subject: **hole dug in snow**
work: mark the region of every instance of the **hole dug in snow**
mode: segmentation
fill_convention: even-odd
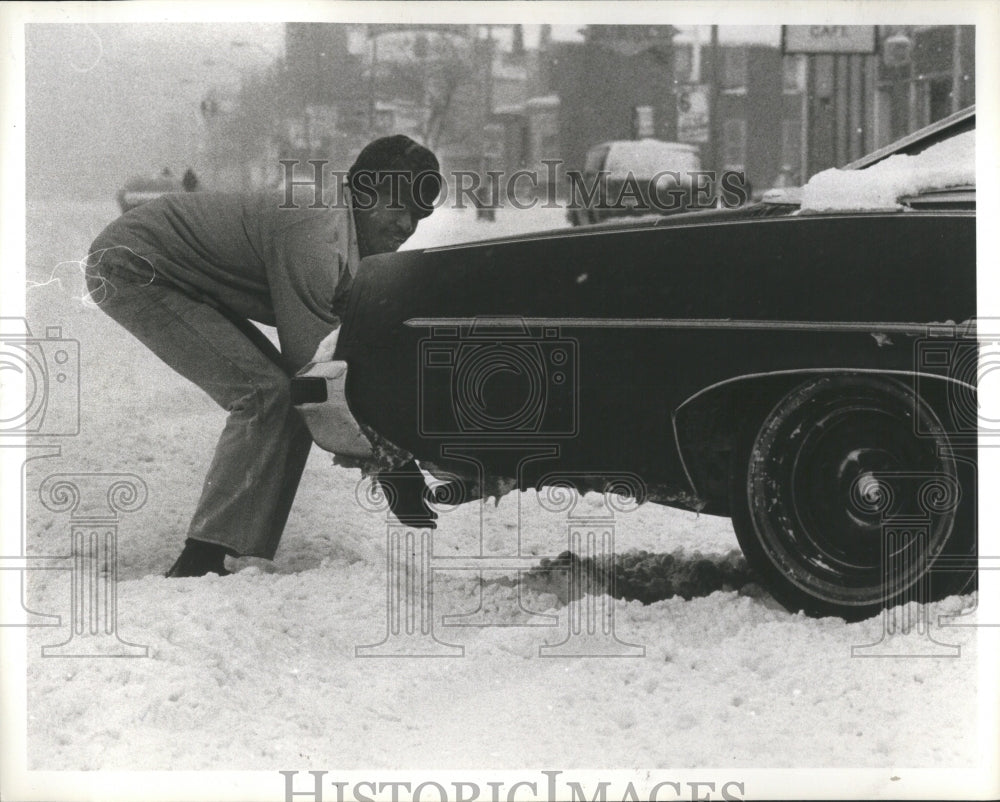
[[[605,594],[628,601],[635,600],[647,604],[678,596],[686,600],[708,595],[714,592],[740,590],[753,580],[744,557],[736,550],[724,555],[705,556],[698,552],[651,553],[643,550],[624,552],[607,561],[589,557],[582,558],[572,551],[564,551],[554,559],[542,558],[538,567],[522,574],[522,584],[529,589],[542,593],[552,593],[562,605],[588,594],[596,595]]]

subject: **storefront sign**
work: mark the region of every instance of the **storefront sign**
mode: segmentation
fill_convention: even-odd
[[[709,114],[708,91],[706,86],[698,85],[688,87],[680,91],[677,96],[677,137],[678,141],[689,143],[703,143],[709,140]]]
[[[852,53],[875,54],[877,47],[877,26],[831,25],[812,25],[810,26],[782,26],[782,53],[787,54],[848,54]]]

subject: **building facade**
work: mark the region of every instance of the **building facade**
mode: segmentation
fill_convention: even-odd
[[[773,186],[799,185],[821,169],[842,165],[975,101],[975,30],[970,26],[884,26],[870,29],[874,53],[785,53],[776,35],[772,43],[741,42],[723,26],[583,26],[575,41],[556,41],[544,25],[536,43],[527,48],[519,25],[371,25],[288,23],[285,30],[285,57],[265,75],[246,80],[240,90],[209,91],[202,109],[206,122],[202,152],[225,183],[278,181],[277,158],[323,158],[343,170],[372,136],[405,133],[435,149],[445,170],[532,170],[545,182],[554,176],[549,161],[561,164],[553,178],[558,189],[565,189],[564,169],[581,169],[588,149],[604,141],[649,137],[698,145],[704,170],[744,172],[755,195]]]

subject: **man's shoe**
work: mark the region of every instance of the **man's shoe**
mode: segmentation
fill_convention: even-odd
[[[224,559],[227,551],[224,547],[202,541],[188,539],[181,554],[165,575],[168,578],[198,577],[213,573],[223,577],[232,573],[224,568]]]

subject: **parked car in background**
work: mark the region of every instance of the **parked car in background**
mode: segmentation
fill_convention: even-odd
[[[116,199],[120,209],[123,213],[161,195],[174,192],[196,191],[200,186],[199,181],[192,169],[188,168],[182,178],[178,179],[169,168],[164,168],[160,173],[154,176],[135,176],[127,180],[117,194]]]
[[[580,182],[575,189],[571,187],[569,219],[573,225],[599,222],[612,218],[650,214],[669,214],[683,212],[692,207],[695,177],[701,166],[698,147],[694,145],[644,138],[646,139],[604,142],[591,148],[586,156]],[[702,198],[704,205],[711,206],[711,187]]]
[[[469,496],[569,485],[582,492],[630,484],[640,499],[730,517],[753,572],[788,609],[855,620],[904,601],[934,599],[975,587],[977,547],[977,377],[982,333],[976,330],[975,110],[967,110],[841,170],[817,175],[802,189],[747,206],[598,225],[367,258],[355,280],[334,358],[348,365],[343,393],[326,401],[412,454],[435,476],[460,478]]]

